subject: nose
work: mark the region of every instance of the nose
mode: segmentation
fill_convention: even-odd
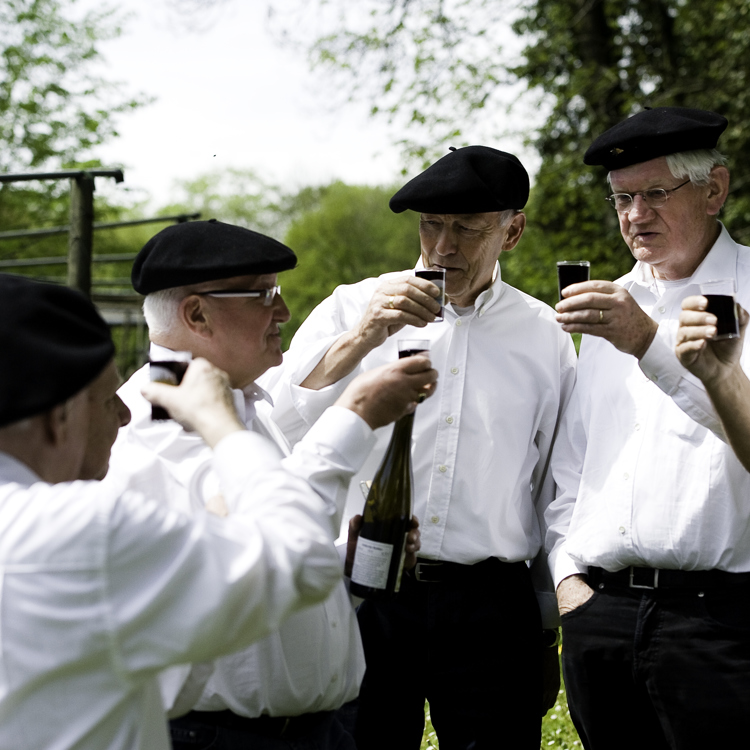
[[[274,306],[274,320],[281,323],[287,322],[291,316],[290,312],[281,294],[277,294],[274,298],[273,304]]]
[[[131,413],[129,408],[122,400],[119,396],[116,396],[117,400],[117,404],[119,421],[119,426],[121,427],[125,426],[130,423],[131,419]]]
[[[455,253],[457,249],[453,234],[448,227],[443,226],[438,236],[435,246],[435,250],[438,255],[445,256],[451,255]]]
[[[653,210],[647,204],[643,196],[639,194],[633,195],[633,204],[631,208],[627,213],[628,219],[631,223],[641,223]]]

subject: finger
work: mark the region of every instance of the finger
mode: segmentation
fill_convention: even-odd
[[[601,280],[589,280],[591,281],[581,282],[569,285],[562,290],[562,295],[565,299],[587,293],[594,292],[601,294],[610,295],[615,293],[622,288],[612,282]]]
[[[695,311],[692,309],[683,309],[679,316],[679,322],[681,327],[686,327],[714,325],[718,322],[716,316],[710,313],[699,311]]]
[[[703,342],[708,339],[713,339],[717,333],[717,328],[713,325],[705,325],[703,326],[692,326],[680,327],[677,332],[676,341],[678,345],[687,342]]]
[[[675,349],[676,355],[683,366],[688,367],[696,362],[702,351],[707,345],[706,339],[698,341],[688,341],[678,344]]]
[[[738,302],[737,306],[737,310],[740,329],[743,330],[747,325],[750,320],[750,315]]]
[[[682,309],[685,310],[704,311],[707,309],[708,301],[705,296],[699,295],[691,295],[682,300]]]

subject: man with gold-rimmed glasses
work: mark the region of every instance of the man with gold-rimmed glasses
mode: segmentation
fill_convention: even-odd
[[[728,195],[729,173],[715,147],[728,122],[716,113],[693,109],[662,107],[642,111],[613,127],[594,141],[583,160],[606,168],[623,238],[638,263],[616,283],[598,280],[568,286],[556,310],[565,331],[583,333],[577,382],[551,464],[560,492],[546,514],[551,567],[563,623],[563,666],[572,715],[586,749],[729,747],[742,730],[750,697],[750,477],[728,445],[719,419],[701,381],[682,366],[673,352],[682,299],[699,293],[702,282],[729,278],[746,308],[750,297],[750,248],[736,244],[717,218]]]

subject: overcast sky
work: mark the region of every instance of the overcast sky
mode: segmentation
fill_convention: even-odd
[[[365,104],[347,106],[343,112],[331,112],[326,103],[324,86],[301,55],[275,46],[265,26],[265,0],[235,0],[210,15],[206,29],[191,33],[176,17],[167,0],[120,0],[117,7],[132,14],[120,39],[99,44],[107,64],[104,72],[107,78],[124,82],[130,92],[141,92],[157,97],[155,102],[119,119],[120,137],[98,150],[107,166],[125,166],[125,186],[151,194],[154,208],[171,200],[170,187],[175,179],[190,179],[216,168],[234,167],[255,170],[263,180],[289,188],[325,183],[337,177],[352,184],[384,184],[398,179],[399,163],[397,149],[390,145],[386,125],[367,118]],[[97,6],[96,0],[82,0],[79,7]]]

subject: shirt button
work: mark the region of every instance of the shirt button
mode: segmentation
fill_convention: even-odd
[[[462,323],[461,319],[458,319],[456,322],[456,326],[459,327],[463,324]]]
[[[452,416],[448,416],[445,421],[449,424],[453,424],[454,420]]]
[[[439,516],[435,515],[430,519],[433,524],[436,524],[440,521]]]
[[[623,479],[626,480],[630,479],[629,478],[629,473],[625,472],[623,475]]]
[[[659,306],[658,310],[660,313],[664,313],[666,308],[664,307],[666,306]]]
[[[460,369],[456,367],[452,367],[454,368],[451,368],[451,373],[454,374],[458,374],[459,370]]]
[[[639,423],[636,423],[634,427],[635,430],[638,431],[639,431],[641,427]]]
[[[624,535],[626,531],[625,527],[621,526],[620,526],[618,530],[621,535]]]
[[[654,374],[651,377],[651,379],[655,382],[657,382],[659,380],[658,375]]]
[[[441,473],[445,473],[447,470],[447,466],[443,465],[440,465],[438,468]]]

